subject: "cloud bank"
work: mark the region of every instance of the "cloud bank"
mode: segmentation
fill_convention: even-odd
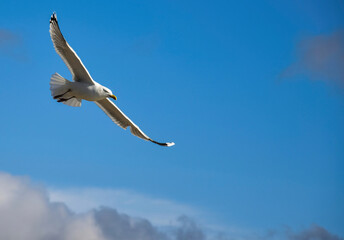
[[[4,173],[0,173],[0,239],[17,240],[119,240],[230,240],[234,239],[239,240],[273,240],[277,239],[292,240],[344,240],[344,239],[329,232],[321,226],[313,225],[309,228],[296,233],[291,230],[279,231],[270,231],[268,235],[264,236],[259,236],[252,234],[248,234],[245,236],[230,236],[224,233],[214,232],[210,233],[187,216],[179,216],[176,224],[172,226],[158,227],[152,224],[149,220],[142,218],[137,218],[124,214],[120,213],[113,208],[107,207],[95,208],[89,211],[78,213],[72,212],[63,202],[52,202],[49,198],[48,192],[42,187],[32,184],[28,178],[14,176]]]
[[[282,78],[287,78],[300,75],[304,75],[313,80],[321,80],[338,84],[344,87],[344,30],[340,30],[328,35],[320,35],[306,38],[299,42],[296,48],[297,61],[284,70],[281,75]]]
[[[58,202],[52,202],[49,200],[48,193],[44,188],[33,185],[27,178],[17,177],[4,173],[0,173],[0,239],[23,240],[75,240],[79,239],[86,240],[175,240],[191,240],[196,239],[203,240],[198,236],[204,236],[203,230],[199,228],[191,219],[185,216],[178,219],[178,225],[163,231],[152,225],[150,221],[142,218],[135,218],[125,214],[118,213],[115,209],[107,207],[103,207],[82,213],[73,213],[64,203]]]

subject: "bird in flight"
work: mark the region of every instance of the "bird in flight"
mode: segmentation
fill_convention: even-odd
[[[111,119],[111,120],[124,129],[130,128],[132,134],[140,138],[154,143],[163,146],[169,147],[174,145],[174,142],[164,143],[157,142],[150,138],[119,109],[109,98],[116,100],[117,99],[110,89],[107,88],[94,81],[80,59],[75,52],[69,45],[61,33],[57,20],[56,13],[53,13],[50,20],[50,35],[55,49],[64,62],[66,64],[72,75],[74,81],[69,81],[57,73],[52,75],[50,83],[50,88],[52,96],[56,100],[70,106],[81,107],[81,100],[94,101]]]

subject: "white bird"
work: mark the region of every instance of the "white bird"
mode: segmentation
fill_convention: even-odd
[[[50,20],[50,35],[55,49],[69,69],[73,77],[73,81],[70,81],[64,78],[57,73],[53,74],[51,78],[50,85],[51,93],[54,99],[70,106],[80,107],[82,99],[89,101],[94,101],[111,119],[111,120],[124,129],[130,128],[132,134],[140,138],[157,144],[163,146],[173,146],[174,142],[164,143],[157,142],[151,139],[120,110],[109,98],[117,99],[110,89],[107,88],[94,81],[80,59],[75,52],[69,45],[64,38],[60,30],[55,13],[53,13]]]

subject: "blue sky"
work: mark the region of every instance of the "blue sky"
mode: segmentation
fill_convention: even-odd
[[[337,235],[344,236],[342,225],[344,221],[344,182],[343,167],[344,114],[343,75],[339,74],[334,77],[325,71],[321,74],[310,67],[302,49],[302,43],[308,43],[320,36],[331,40],[344,30],[344,2],[339,0],[317,1],[176,1],[102,1],[82,3],[35,1],[0,2],[0,52],[1,76],[0,100],[2,104],[0,123],[0,171],[15,175],[24,175],[45,186],[60,189],[78,188],[123,189],[159,199],[164,199],[200,210],[209,218],[207,222],[231,228],[265,230],[286,225],[297,229],[317,223]],[[49,34],[49,17],[56,10],[62,32],[88,69],[93,79],[110,88],[118,98],[116,103],[148,136],[160,141],[175,141],[176,147],[163,148],[139,139],[115,125],[95,104],[84,101],[82,108],[73,108],[57,103],[50,97],[49,78],[55,71],[70,80],[71,74],[54,50]],[[343,38],[339,38],[339,49],[343,50]],[[338,69],[342,69],[342,62],[337,63]]]

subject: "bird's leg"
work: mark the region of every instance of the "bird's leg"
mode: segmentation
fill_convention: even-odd
[[[75,98],[75,96],[73,96],[67,99],[61,98],[56,102],[64,102],[69,100],[73,98]]]
[[[64,93],[59,95],[57,95],[52,98],[56,99],[59,98],[63,96],[69,92],[71,91],[71,89],[67,89],[69,90]]]

